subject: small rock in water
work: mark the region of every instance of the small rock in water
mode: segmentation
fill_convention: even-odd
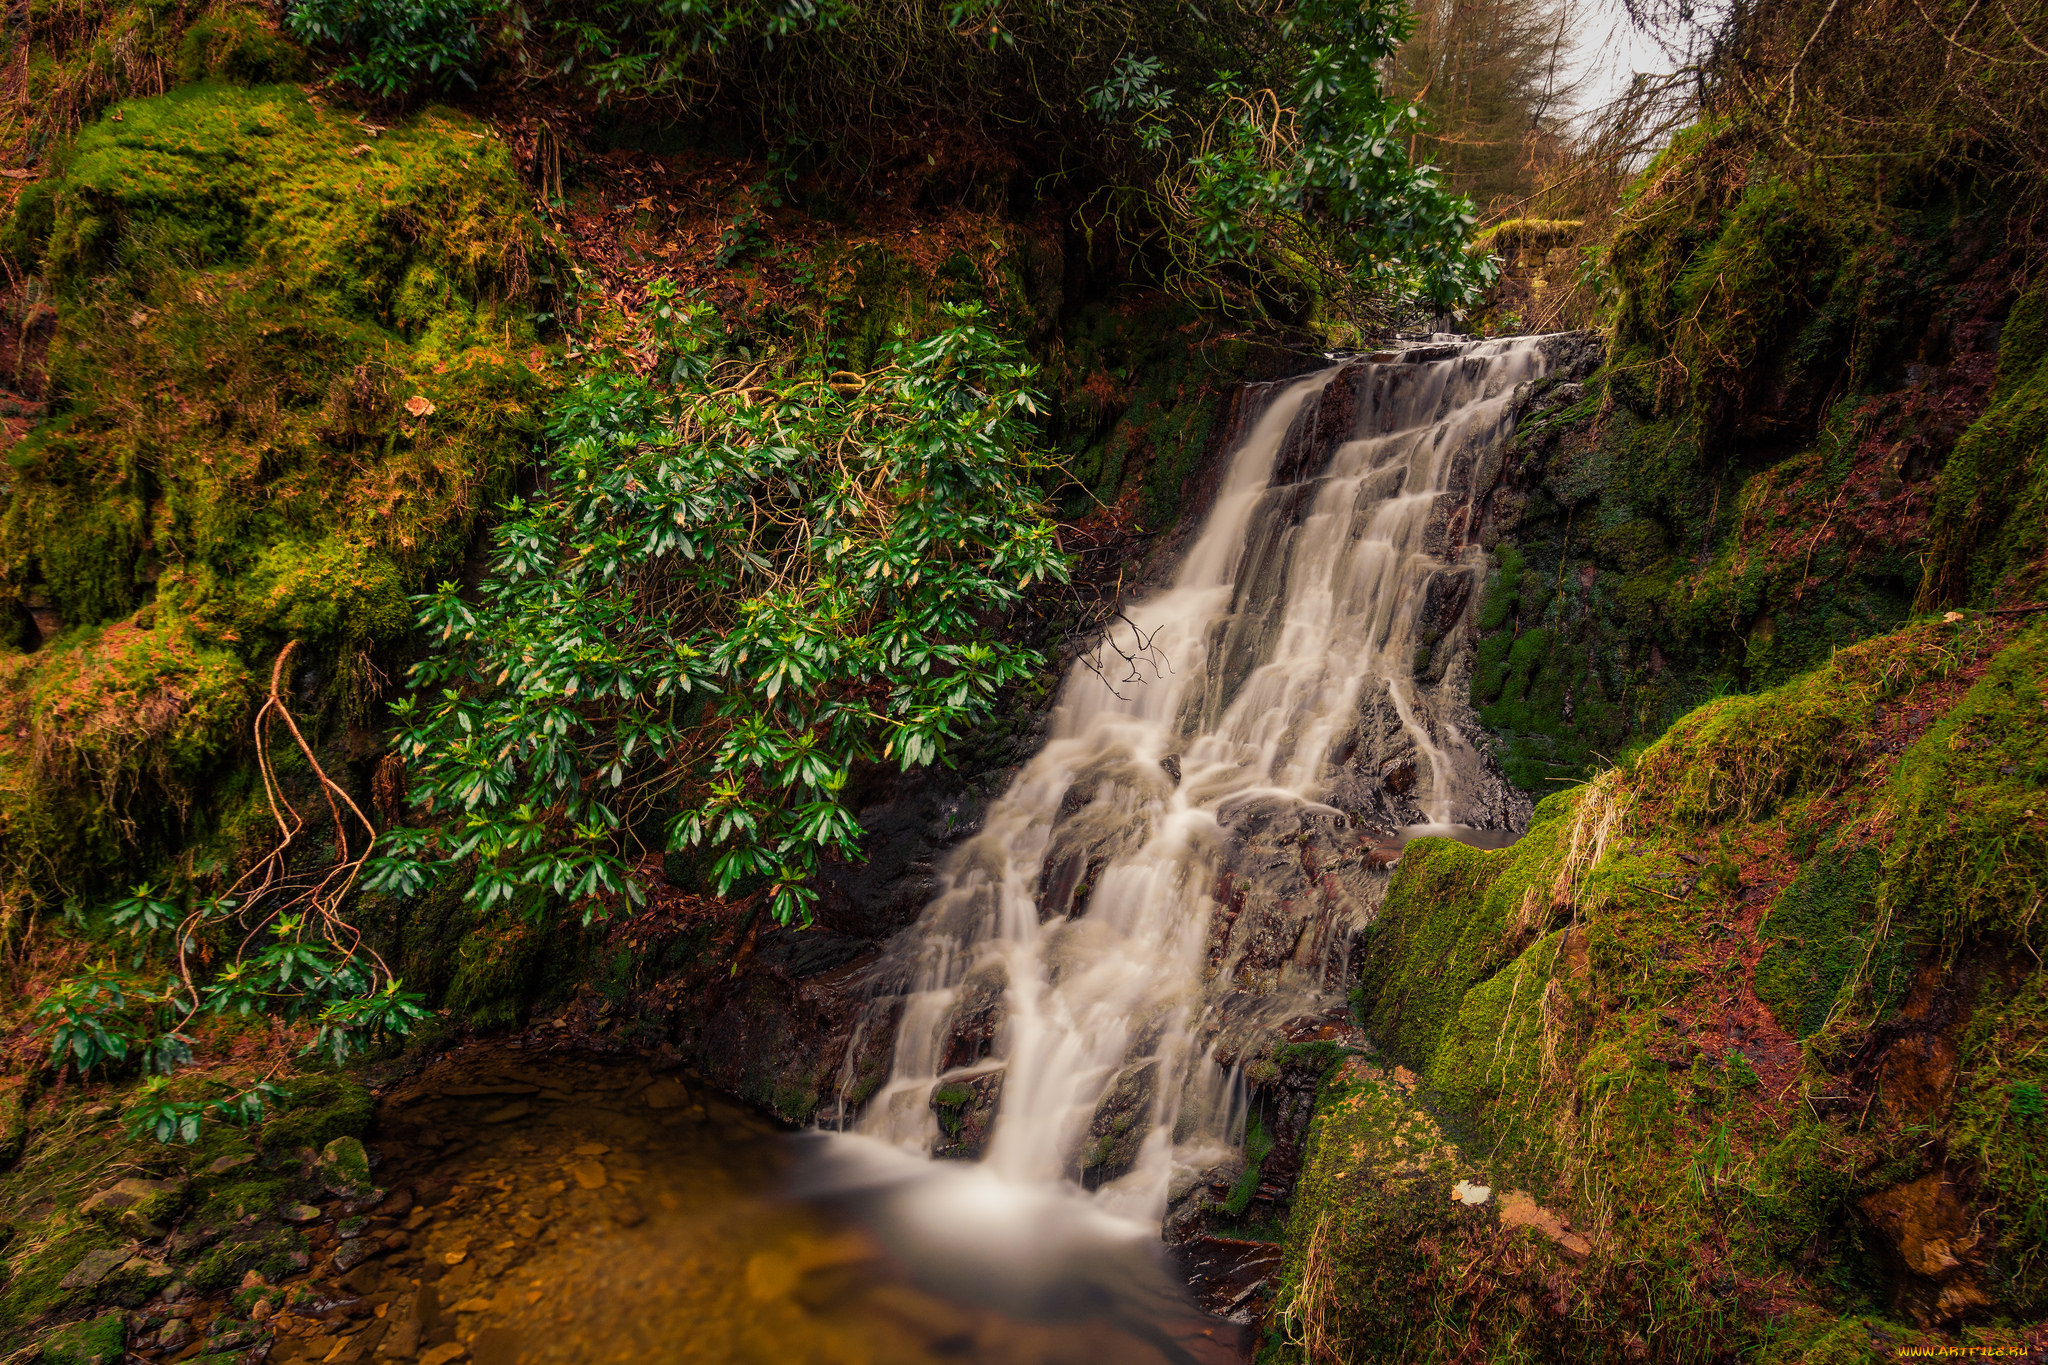
[[[450,1365],[468,1355],[467,1346],[459,1342],[450,1342],[429,1349],[419,1357],[418,1365]]]
[[[792,1258],[771,1252],[760,1252],[751,1257],[746,1265],[745,1280],[750,1295],[758,1301],[766,1302],[788,1296],[798,1281],[798,1267]]]
[[[376,1348],[375,1354],[379,1357],[404,1360],[411,1360],[417,1353],[421,1335],[421,1325],[416,1319],[404,1318],[392,1323]]]
[[[574,1153],[579,1156],[592,1157],[599,1157],[609,1154],[612,1149],[607,1145],[602,1143],[589,1142],[577,1144],[573,1149]]]
[[[338,1250],[334,1253],[333,1265],[336,1273],[345,1273],[386,1250],[383,1242],[368,1238],[359,1238],[342,1242]]]
[[[688,1095],[682,1084],[672,1078],[665,1078],[652,1083],[643,1094],[643,1098],[649,1107],[659,1110],[679,1109],[688,1103]]]
[[[482,1116],[482,1122],[489,1124],[496,1124],[508,1122],[525,1117],[532,1112],[532,1105],[524,1100],[518,1100],[489,1111]]]
[[[595,1190],[607,1185],[607,1174],[605,1168],[601,1163],[591,1160],[576,1163],[570,1167],[570,1173],[579,1187],[585,1190]]]
[[[611,1216],[618,1225],[630,1228],[638,1225],[645,1220],[644,1210],[636,1203],[620,1202],[611,1207]]]

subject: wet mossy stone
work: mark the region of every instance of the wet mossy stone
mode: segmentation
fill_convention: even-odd
[[[367,1196],[373,1188],[366,1149],[358,1137],[344,1136],[332,1140],[321,1150],[316,1169],[317,1178],[328,1192],[336,1196],[353,1199]]]
[[[35,1358],[43,1365],[116,1365],[124,1356],[127,1337],[125,1314],[114,1311],[89,1320],[60,1327],[38,1342],[39,1353]]]
[[[336,1138],[347,1136],[359,1137],[368,1127],[374,1111],[374,1099],[366,1088],[354,1081],[342,1076],[308,1076],[291,1081],[283,1106],[266,1120],[260,1133],[264,1150],[274,1153],[291,1153],[304,1149],[322,1150]]]
[[[182,1205],[186,1189],[183,1182],[130,1178],[121,1180],[89,1196],[80,1207],[81,1212],[117,1230],[136,1237],[154,1239],[165,1235],[167,1226]]]
[[[244,1240],[224,1240],[205,1252],[184,1275],[188,1287],[199,1293],[213,1293],[235,1286],[252,1269],[272,1283],[306,1267],[310,1262],[305,1235],[293,1230],[284,1229],[257,1236],[244,1235]]]

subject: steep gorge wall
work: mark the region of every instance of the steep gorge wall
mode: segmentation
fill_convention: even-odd
[[[1861,205],[1711,122],[1679,138],[1626,204],[1606,263],[1613,318],[1599,367],[1557,377],[1532,398],[1480,522],[1497,562],[1481,604],[1472,693],[1509,777],[1541,800],[1525,839],[1497,853],[1426,839],[1410,846],[1357,957],[1360,1045],[1324,1066],[1263,1359],[1884,1360],[1910,1344],[2039,1349],[2044,1144],[2039,889],[2048,883],[2048,670],[2041,605],[2048,450],[2039,416],[2045,286],[2007,188],[1963,176],[1877,188]]]

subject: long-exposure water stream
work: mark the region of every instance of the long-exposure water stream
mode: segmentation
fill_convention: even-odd
[[[1516,386],[1543,373],[1541,342],[1526,338],[1428,347],[1335,366],[1273,390],[1234,448],[1206,521],[1167,589],[1128,607],[1101,650],[1072,667],[1044,743],[952,862],[943,891],[899,946],[897,961],[908,989],[897,1028],[893,1073],[858,1125],[861,1132],[920,1153],[945,1143],[930,1097],[941,1085],[969,1091],[995,1117],[980,1161],[992,1175],[1026,1186],[1091,1174],[1103,1212],[1157,1225],[1174,1169],[1202,1165],[1233,1142],[1232,1084],[1203,1050],[1229,1012],[1274,1020],[1305,1010],[1339,983],[1345,946],[1367,905],[1311,917],[1281,967],[1248,981],[1212,940],[1218,886],[1245,823],[1277,809],[1314,809],[1363,834],[1377,815],[1388,838],[1451,832],[1498,844],[1513,836],[1497,778],[1457,722],[1465,685],[1458,629],[1485,557],[1471,537],[1473,472],[1511,427]],[[1405,774],[1389,807],[1384,782],[1368,809],[1341,790],[1363,747]],[[1107,1168],[1099,1153],[1122,1142],[1136,1149]],[[962,1011],[977,1019],[963,1047]]]

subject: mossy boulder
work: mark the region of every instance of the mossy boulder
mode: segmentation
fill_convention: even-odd
[[[186,1188],[183,1182],[128,1177],[102,1189],[87,1198],[80,1206],[80,1211],[118,1231],[140,1238],[151,1239],[163,1236],[185,1201]]]
[[[450,574],[540,438],[540,411],[555,380],[533,322],[537,277],[553,254],[507,147],[486,124],[436,108],[375,128],[320,106],[296,86],[207,79],[152,98],[127,100],[89,124],[10,217],[11,241],[43,266],[42,294],[57,311],[48,370],[51,415],[7,453],[13,474],[0,506],[0,602],[27,652],[2,659],[15,712],[0,742],[0,877],[8,895],[34,906],[50,894],[33,867],[65,865],[72,894],[93,894],[118,863],[210,840],[201,862],[239,866],[268,830],[253,772],[241,783],[245,718],[276,651],[298,641],[294,708],[360,719],[413,625],[408,595]],[[292,65],[256,12],[222,8],[190,30],[186,51],[206,70],[250,80]]]
[[[1352,1058],[1329,1073],[1323,1083],[1291,1215],[1275,1307],[1283,1349],[1273,1355],[1280,1359],[1321,1359],[1339,1341],[1350,1360],[1431,1359],[1435,1348],[1459,1334],[1469,1310],[1450,1289],[1468,1255],[1495,1237],[1500,1222],[1491,1184],[1428,1111],[1416,1078],[1404,1069]]]
[[[1329,1195],[1313,1162],[1289,1234],[1290,1294],[1306,1295],[1289,1331],[1305,1347],[1320,1323],[1377,1353],[1427,1360],[1474,1348],[1491,1358],[1633,1359],[1676,1310],[1691,1324],[1669,1358],[1702,1361],[1808,1339],[1845,1359],[1864,1358],[1876,1323],[1896,1343],[1974,1322],[1972,1341],[2016,1341],[1999,1323],[2032,1320],[2048,1292],[2033,1252],[2047,1234],[2048,1012],[2036,901],[2048,877],[2047,622],[1958,612],[1856,646],[1765,695],[1719,700],[1685,717],[1635,759],[1545,801],[1520,844],[1490,853],[1425,839],[1410,845],[1360,950],[1359,1004],[1375,1041],[1412,1070],[1423,1116],[1485,1158],[1492,1182],[1530,1192],[1542,1217],[1503,1204],[1502,1225],[1530,1229],[1578,1264],[1539,1291],[1522,1250],[1387,1204],[1385,1190],[1360,1186]],[[1424,1305],[1419,1325],[1374,1312],[1372,1265],[1410,1276],[1401,1300]],[[1367,1101],[1331,1089],[1318,1103],[1332,1133],[1364,1123]],[[1763,1317],[1762,1284],[1800,1304],[1799,1326]],[[1341,1153],[1370,1156],[1378,1139],[1363,1131]],[[1595,1347],[1578,1328],[1595,1316],[1608,1327]],[[1316,1258],[1332,1289],[1314,1307]],[[1356,1251],[1330,1239],[1353,1224]]]
[[[352,1136],[333,1138],[321,1151],[315,1165],[315,1177],[329,1194],[354,1200],[365,1197],[374,1189],[367,1153],[360,1139]]]
[[[340,1138],[358,1138],[367,1130],[374,1112],[374,1097],[358,1082],[339,1075],[311,1075],[292,1080],[285,1100],[264,1122],[259,1135],[265,1151],[285,1156],[309,1149],[318,1152]]]
[[[173,69],[180,84],[215,78],[246,85],[263,85],[306,79],[314,67],[309,53],[299,44],[279,31],[270,15],[254,7],[226,6],[214,9],[191,24],[179,39]]]
[[[124,1313],[114,1312],[56,1329],[37,1342],[39,1354],[36,1358],[44,1365],[115,1365],[124,1358],[127,1339],[126,1317]]]

